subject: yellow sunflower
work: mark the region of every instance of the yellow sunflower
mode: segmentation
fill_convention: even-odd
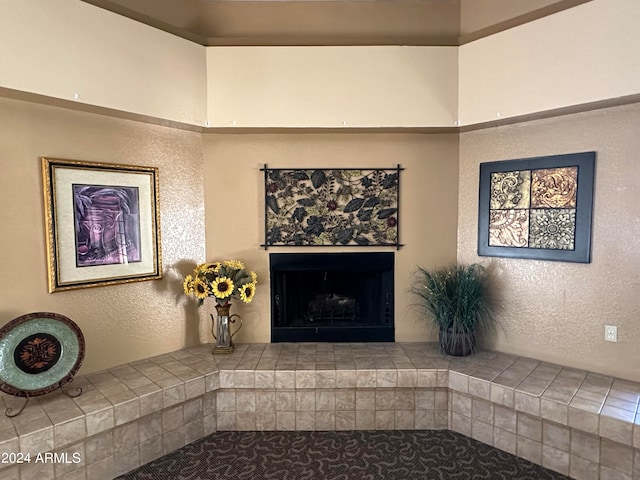
[[[239,291],[240,295],[240,299],[245,303],[250,303],[254,297],[255,293],[256,283],[247,283],[240,287]]]
[[[225,261],[224,264],[226,266],[237,270],[241,270],[245,268],[245,266],[241,261],[237,260],[228,260],[230,261]]]
[[[193,281],[193,277],[191,275],[187,275],[184,280],[183,283],[183,288],[185,295],[189,295],[194,293]]]
[[[213,294],[218,298],[223,299],[228,297],[232,295],[234,288],[234,283],[230,278],[226,277],[222,277],[215,279],[212,285]]]
[[[211,291],[210,287],[202,279],[198,278],[193,281],[193,288],[195,295],[198,299],[204,299],[210,295]]]
[[[249,273],[252,278],[252,282],[254,285],[254,287],[256,283],[257,285],[257,275],[254,271],[250,271]]]

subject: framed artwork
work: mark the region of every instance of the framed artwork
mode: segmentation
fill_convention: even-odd
[[[483,163],[480,167],[478,241],[478,254],[484,256],[509,257],[587,263],[591,262],[591,232],[595,163],[595,152],[578,153]]]
[[[43,183],[47,242],[48,284],[50,293],[63,290],[156,279],[162,278],[159,209],[158,168],[55,159],[42,158]]]
[[[373,168],[333,169],[271,169],[264,166],[265,195],[265,249],[271,246],[393,246],[400,249],[399,234],[399,204],[400,166],[388,169]]]

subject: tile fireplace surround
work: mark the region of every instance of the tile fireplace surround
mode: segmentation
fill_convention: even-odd
[[[331,344],[240,344],[232,355],[211,355],[208,345],[194,347],[77,378],[71,385],[84,388],[83,394],[73,400],[59,392],[32,399],[23,413],[13,419],[0,415],[0,478],[21,480],[54,478],[95,480],[115,477],[218,430],[451,429],[577,479],[617,479],[640,480],[640,384],[521,357],[486,351],[462,359],[440,355],[436,345],[415,343]],[[57,462],[35,462],[37,453],[58,452]],[[31,463],[10,464],[17,452],[31,453]],[[5,406],[16,407],[23,400],[1,395]]]

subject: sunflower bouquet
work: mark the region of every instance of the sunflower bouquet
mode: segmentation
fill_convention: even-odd
[[[243,263],[237,260],[229,260],[229,261],[205,263],[196,266],[192,274],[185,277],[183,284],[185,295],[197,297],[200,306],[207,297],[213,297],[218,305],[226,305],[234,298],[238,298],[245,303],[250,303],[255,295],[257,280],[256,273],[247,269]]]

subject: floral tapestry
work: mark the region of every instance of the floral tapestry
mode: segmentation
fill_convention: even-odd
[[[479,255],[518,257],[581,262],[590,262],[591,218],[595,156],[594,152],[583,153],[504,161],[481,164],[479,227]]]
[[[268,169],[265,165],[265,247],[270,246],[399,246],[398,226],[399,176],[401,168],[385,169]]]

